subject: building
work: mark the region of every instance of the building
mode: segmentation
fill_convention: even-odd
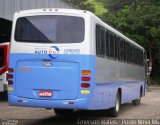
[[[12,24],[13,14],[17,11],[19,11],[29,9],[47,8],[73,8],[72,6],[66,3],[62,0],[0,0],[0,43],[5,42],[11,41],[10,40],[11,28]]]

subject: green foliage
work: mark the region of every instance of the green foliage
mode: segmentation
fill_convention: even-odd
[[[129,6],[133,8],[131,9],[136,9],[137,7],[137,6],[141,5],[139,6],[151,5],[155,4],[153,5],[157,4],[155,5],[160,5],[160,1],[158,0],[101,0],[107,8],[107,10],[108,8],[110,12],[114,12],[119,11],[119,10],[124,8],[124,6]]]
[[[94,4],[95,9],[95,13],[97,16],[101,16],[103,14],[107,12],[107,10],[104,6],[102,1],[104,0],[88,0],[89,3]]]
[[[124,6],[134,4],[132,3],[136,0],[105,0],[107,1],[103,1],[106,8],[108,8],[110,12],[114,12],[118,11],[118,10],[123,8]]]
[[[95,9],[94,4],[88,2],[88,0],[62,0],[72,5],[77,8],[80,8],[81,9],[90,11],[94,13],[95,11]]]
[[[135,41],[139,44],[143,46],[146,50],[148,54],[148,58],[149,56],[150,51],[152,55],[153,67],[152,77],[159,77],[160,75],[160,70],[158,70],[160,67],[160,34],[160,5],[158,0],[129,0],[131,1],[125,0],[105,0],[107,1],[103,3],[108,7],[109,11],[109,12],[104,14],[102,19],[114,27],[121,31],[127,36],[131,39]]]

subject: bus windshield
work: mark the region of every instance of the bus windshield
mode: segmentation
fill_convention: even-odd
[[[39,16],[34,16],[22,17],[17,20],[15,32],[15,39],[17,42],[21,42],[40,43],[79,43],[83,41],[84,39],[84,32],[85,27],[84,20],[82,17],[55,15],[37,15]]]
[[[4,65],[4,48],[0,48],[0,67],[1,69]]]

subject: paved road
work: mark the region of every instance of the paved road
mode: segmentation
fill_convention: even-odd
[[[135,125],[137,124],[142,125],[140,124],[156,125],[160,125],[160,91],[159,89],[155,89],[148,92],[146,96],[142,98],[141,104],[138,106],[134,106],[130,103],[129,103],[122,105],[119,117],[115,119],[114,120],[104,115],[104,111],[78,111],[74,113],[70,116],[63,117],[61,116],[56,116],[53,110],[48,110],[41,108],[35,108],[19,107],[9,106],[7,102],[7,97],[4,93],[0,93],[0,120],[0,124],[5,125],[11,125],[10,123],[12,123],[12,125],[21,125],[21,124],[26,125],[45,125],[50,124],[54,125],[58,124],[58,123],[63,125],[65,124],[69,124],[73,125],[78,124],[99,124],[99,121],[101,121],[101,124],[119,124],[121,123],[126,125],[130,125],[131,123]],[[143,121],[139,121],[136,119],[148,119],[148,122],[147,120]],[[129,121],[125,121],[128,120],[129,118]],[[3,99],[2,97],[3,94]]]

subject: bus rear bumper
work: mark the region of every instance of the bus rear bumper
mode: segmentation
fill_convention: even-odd
[[[81,98],[73,100],[44,100],[32,99],[24,98],[12,95],[8,95],[8,99],[9,105],[14,106],[19,106],[30,107],[45,108],[56,108],[71,109],[89,109],[88,105],[89,103],[88,104],[88,99],[86,98]]]

